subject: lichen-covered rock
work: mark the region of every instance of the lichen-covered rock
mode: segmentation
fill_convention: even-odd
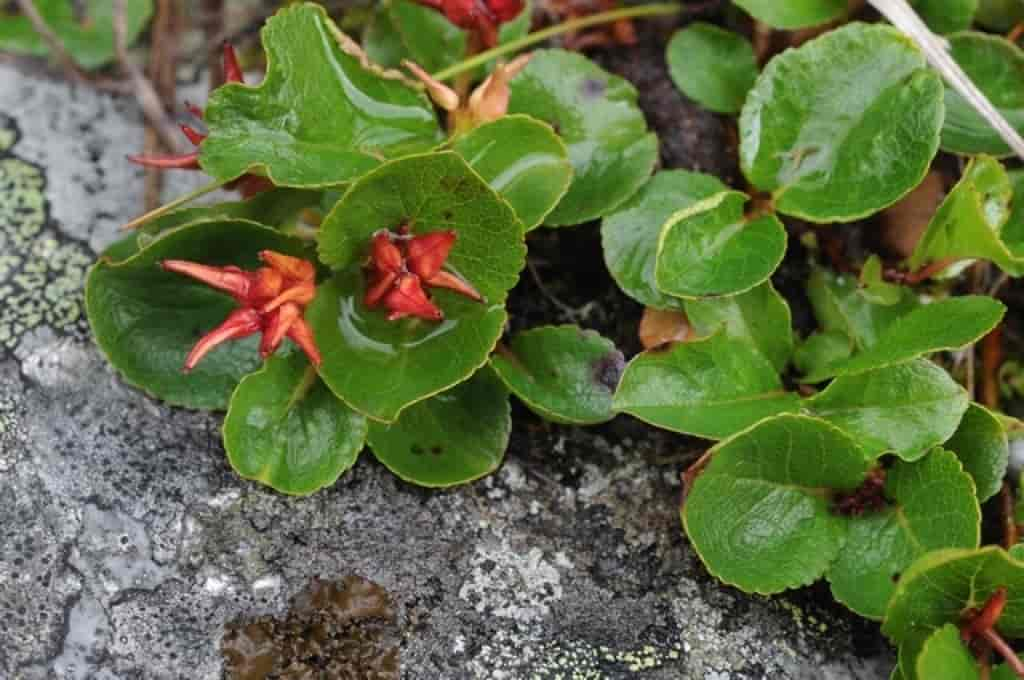
[[[17,286],[17,297],[1,296],[0,319],[20,318],[0,343],[0,645],[0,678],[215,680],[224,676],[222,637],[248,622],[286,621],[295,597],[315,580],[370,579],[388,592],[393,609],[403,678],[818,678],[875,680],[886,677],[891,659],[875,628],[832,605],[825,589],[812,589],[769,600],[725,589],[707,575],[679,530],[679,470],[700,445],[621,418],[597,429],[548,426],[517,407],[512,449],[503,468],[492,477],[452,491],[432,491],[409,487],[366,455],[336,486],[309,498],[285,498],[233,475],[220,444],[220,416],[166,407],[122,384],[93,347],[80,320],[82,268],[139,209],[141,175],[120,160],[143,139],[139,120],[126,103],[0,66],[1,184],[14,192],[0,201],[0,235],[15,266],[0,270],[0,286]],[[605,319],[614,338],[619,315],[600,310],[615,294],[610,279],[579,293],[593,296],[592,319]],[[11,299],[30,300],[32,316],[3,317]]]

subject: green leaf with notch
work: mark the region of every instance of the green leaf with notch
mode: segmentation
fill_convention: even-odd
[[[786,250],[786,232],[781,222],[772,214],[756,217],[744,216],[744,207],[750,197],[740,192],[724,191],[674,214],[665,224],[659,238],[655,269],[655,277],[658,289],[665,294],[683,298],[694,298],[742,293],[766,281],[782,261]]]
[[[750,15],[774,28],[790,30],[820,25],[843,16],[847,8],[847,2],[843,0],[786,0],[781,2],[777,0],[735,0],[735,4],[747,11]]]
[[[959,182],[941,204],[918,243],[907,264],[911,270],[916,270],[928,263],[945,261],[954,262],[979,258],[990,260],[1007,272],[1015,275],[1024,272],[1024,259],[1015,257],[1001,239],[1001,231],[1010,216],[1010,204],[1013,194],[1009,177],[1000,162],[988,156],[978,156],[971,160]]]
[[[708,465],[698,476],[685,501],[682,516],[686,532],[709,571],[720,580],[748,592],[771,594],[812,583],[823,575],[844,544],[849,520],[830,511],[829,490],[853,490],[863,482],[871,464],[851,437],[824,421],[800,415],[781,415],[762,421],[712,448]]]
[[[510,437],[511,419],[507,389],[489,368],[485,367],[468,380],[447,391],[411,406],[392,424],[371,422],[369,432],[369,445],[377,459],[403,480],[427,487],[447,487],[472,481],[491,473],[500,466]]]
[[[680,170],[658,171],[631,199],[603,219],[601,230],[604,258],[609,271],[621,289],[628,295],[643,305],[660,309],[682,309],[683,301],[658,291],[655,279],[655,265],[660,234],[664,224],[673,214],[728,189],[719,179],[710,175]]]
[[[527,231],[539,226],[567,192],[572,180],[573,170],[565,145],[548,125],[526,115],[508,115],[496,121],[479,126],[451,141],[450,148],[458,153],[500,194],[512,205]]]
[[[509,113],[523,113],[550,124],[567,145],[574,170],[573,181],[568,192],[544,223],[550,226],[575,225],[604,216],[617,208],[633,195],[648,179],[658,158],[658,138],[648,131],[644,116],[637,106],[637,91],[628,81],[605,71],[580,54],[557,49],[537,50],[525,69],[511,81]]]
[[[614,411],[628,413],[657,427],[711,439],[721,439],[732,435],[769,416],[796,411],[800,405],[797,395],[786,392],[773,365],[747,342],[731,338],[723,330],[708,338],[644,352],[628,363],[613,401]]]
[[[34,4],[40,15],[76,63],[89,70],[96,69],[114,60],[116,56],[115,43],[113,3],[109,0],[85,0],[81,19],[76,13],[75,3],[67,0],[34,0]],[[36,32],[28,18],[20,15],[8,16],[0,8],[0,49],[17,53],[43,57],[51,52],[43,38]],[[125,38],[128,45],[133,44],[148,24],[153,11],[153,0],[133,0],[125,4]]]
[[[852,23],[779,55],[768,64],[748,96],[740,120],[741,164],[746,177],[758,188],[772,193],[777,211],[818,223],[849,222],[872,214],[899,200],[922,181],[938,148],[943,115],[943,88],[939,76],[927,68],[925,59],[910,39],[892,27]]]
[[[925,359],[918,359],[909,362],[852,375],[839,376],[823,391],[804,401],[803,406],[808,412],[833,424],[854,436],[869,456],[876,457],[891,451],[904,460],[911,461],[919,459],[934,447],[946,441],[956,431],[969,405],[968,392],[950,377],[944,369]]]
[[[975,548],[979,544],[981,514],[973,483],[953,453],[942,449],[936,449],[917,462],[899,461],[887,472],[884,491],[888,504],[883,510],[850,517],[847,540],[827,573],[834,597],[861,616],[878,620],[883,617],[901,572],[915,559],[929,551],[946,548]],[[858,432],[849,432],[859,441]]]
[[[877,343],[847,359],[833,364],[805,378],[805,382],[816,383],[835,376],[856,374],[900,363],[939,351],[958,349],[975,342],[992,330],[1002,319],[1006,309],[1005,305],[988,296],[972,295],[944,299],[918,308],[895,321],[879,335]]]
[[[242,477],[260,482],[282,493],[293,495],[307,495],[332,484],[355,463],[366,439],[368,421],[340,402],[320,380],[315,369],[301,352],[293,351],[289,355],[271,356],[260,370],[243,378],[232,396],[223,427],[224,445],[233,468]]]
[[[968,608],[982,606],[999,587],[1007,587],[1009,598],[999,621],[999,630],[1006,637],[1015,638],[1024,636],[1024,600],[1015,595],[1024,591],[1024,563],[1018,561],[996,546],[986,546],[979,549],[948,549],[929,552],[913,563],[903,574],[887,609],[882,631],[892,640],[897,643],[912,635],[922,632],[928,633],[948,623],[959,622],[963,611]]]
[[[685,307],[686,315],[694,332],[702,336],[710,335],[722,327],[727,336],[745,341],[755,348],[770,361],[777,371],[782,372],[788,363],[793,351],[793,334],[790,308],[783,297],[775,290],[769,280],[746,292],[735,296],[692,300],[686,300]]]
[[[440,142],[441,132],[430,100],[407,83],[399,73],[384,71],[369,62],[358,46],[335,26],[322,7],[304,2],[284,8],[267,22],[261,34],[268,61],[267,76],[257,87],[230,83],[212,93],[204,113],[210,136],[201,145],[200,163],[205,171],[219,179],[232,179],[248,172],[264,173],[278,186],[314,188],[350,182],[379,165],[382,159],[427,150]]]
[[[218,346],[187,375],[181,371],[187,353],[200,337],[221,323],[237,305],[231,297],[178,274],[163,271],[157,264],[164,259],[190,260],[216,266],[233,265],[249,270],[259,267],[258,252],[264,248],[300,257],[305,249],[302,242],[250,221],[224,219],[198,222],[173,229],[135,255],[117,264],[100,260],[90,271],[86,287],[86,308],[96,341],[112,365],[123,375],[126,381],[169,403],[192,408],[223,409],[241,378],[261,366],[256,336]]]
[[[505,384],[528,408],[547,420],[565,424],[596,424],[612,419],[612,398],[624,368],[625,359],[612,342],[593,331],[585,331],[574,325],[537,327],[516,335],[505,349],[500,347],[491,359],[491,365]]]
[[[748,92],[753,86],[758,74],[758,67],[753,48],[746,38],[738,34],[704,22],[694,22],[677,32],[669,42],[666,56],[671,77],[676,86],[691,99],[708,109],[719,113],[730,114],[739,113]]]
[[[319,249],[322,262],[340,271],[321,287],[306,313],[325,359],[319,373],[330,388],[351,407],[373,419],[390,422],[407,406],[443,391],[468,378],[486,362],[502,332],[507,316],[503,304],[526,261],[522,227],[512,208],[454,152],[439,152],[389,161],[353,184],[320,226]],[[368,253],[373,234],[382,229],[395,230],[408,224],[414,234],[452,229],[458,237],[446,265],[476,288],[484,296],[484,304],[443,289],[428,289],[446,316],[440,324],[412,318],[387,322],[385,312],[364,306],[366,280],[360,266]]]
[[[981,678],[978,663],[974,656],[961,640],[960,631],[956,625],[949,623],[935,630],[926,640],[916,661],[916,677],[929,680],[977,680]]]
[[[1014,128],[1024,133],[1024,51],[1002,37],[978,32],[962,32],[949,37],[950,55]],[[996,156],[1010,156],[1012,152],[1001,137],[959,93],[947,86],[945,94],[946,116],[942,131],[942,148],[950,152],[964,154],[986,153]]]
[[[1009,459],[1009,445],[1007,435],[1000,421],[994,414],[978,404],[971,403],[957,429],[950,439],[944,443],[944,447],[956,453],[962,462],[965,470],[974,480],[979,500],[984,502],[999,492],[1005,476]]]

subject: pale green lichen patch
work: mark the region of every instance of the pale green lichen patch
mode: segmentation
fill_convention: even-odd
[[[39,168],[9,153],[17,137],[15,129],[0,127],[0,205],[0,301],[0,351],[14,349],[26,333],[45,326],[57,331],[66,331],[82,319],[82,287],[86,271],[92,260],[92,254],[83,245],[61,239],[47,225],[45,178]]]

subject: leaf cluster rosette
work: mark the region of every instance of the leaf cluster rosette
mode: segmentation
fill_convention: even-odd
[[[505,93],[508,113],[444,134],[430,101],[415,80],[376,64],[316,4],[298,3],[277,12],[261,31],[268,69],[259,85],[245,85],[230,49],[224,55],[233,77],[212,94],[201,116],[208,132],[187,131],[197,144],[196,163],[221,184],[252,176],[262,181],[243,201],[184,208],[163,214],[108,248],[88,278],[87,306],[97,343],[126,381],[174,405],[227,411],[223,435],[229,460],[237,473],[288,494],[308,494],[332,483],[354,464],[364,445],[401,478],[427,487],[469,482],[496,469],[509,442],[509,394],[515,394],[540,415],[556,422],[586,424],[606,421],[625,360],[608,339],[575,327],[543,327],[515,336],[492,357],[507,324],[506,300],[525,263],[525,233],[572,209],[573,196],[607,194],[588,214],[599,217],[626,199],[649,175],[657,151],[629,84],[575,54],[554,50],[538,53]],[[432,29],[454,36],[434,10],[396,1],[387,15],[404,34],[402,52],[435,67],[452,63],[451,41],[430,39]],[[500,37],[522,36],[527,22],[516,20],[503,24]],[[597,140],[625,153],[621,163],[600,156]],[[560,78],[575,77],[576,91],[568,94]],[[576,107],[582,97],[591,109],[580,119]]]

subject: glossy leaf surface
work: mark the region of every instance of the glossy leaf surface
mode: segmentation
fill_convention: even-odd
[[[393,472],[404,480],[426,487],[447,487],[472,481],[493,472],[502,462],[511,431],[511,420],[507,389],[489,369],[485,368],[466,381],[447,391],[411,406],[393,424],[370,423],[369,444],[376,457]]]
[[[508,388],[532,410],[543,418],[555,422],[571,424],[595,424],[612,419],[612,399],[625,365],[625,359],[612,342],[593,331],[585,331],[576,326],[547,326],[528,330],[513,337],[507,348],[500,348],[491,359],[491,365]]]
[[[916,661],[917,678],[932,680],[969,680],[980,679],[979,665],[971,652],[961,639],[959,627],[951,623],[938,629],[926,640]]]
[[[306,313],[325,358],[320,373],[329,387],[354,409],[376,420],[393,421],[404,407],[462,382],[484,364],[502,332],[506,317],[504,302],[526,260],[522,227],[512,208],[452,151],[403,158],[386,164],[354,183],[321,225],[319,250],[322,261],[340,271],[322,286]],[[458,237],[445,265],[484,295],[482,304],[441,288],[429,290],[446,317],[438,323],[410,318],[388,322],[385,311],[367,308],[363,301],[367,283],[361,265],[369,253],[372,234],[383,229],[395,230],[409,224],[414,234],[452,229]]]
[[[268,61],[266,78],[256,87],[230,83],[212,93],[204,115],[210,134],[201,147],[200,163],[205,171],[219,179],[232,179],[252,170],[266,174],[275,184],[296,187],[322,187],[352,181],[378,165],[382,157],[392,157],[428,149],[440,141],[440,131],[431,103],[395,72],[385,72],[368,62],[358,46],[338,29],[320,6],[304,3],[287,7],[268,20],[261,34]]]
[[[793,338],[791,312],[785,300],[772,286],[770,282],[766,282],[746,292],[727,297],[686,300],[685,311],[694,332],[700,335],[710,335],[722,327],[727,336],[748,342],[770,361],[777,371],[782,372],[793,353]]]
[[[683,298],[694,298],[742,293],[766,281],[782,261],[786,248],[786,232],[781,222],[772,214],[749,218],[744,215],[744,207],[750,197],[740,192],[728,191],[717,194],[675,214],[666,222],[661,232],[656,259],[655,277],[658,288],[662,293]]]
[[[1001,487],[1006,472],[1009,459],[1009,445],[1007,435],[1001,423],[994,414],[980,405],[972,403],[966,412],[955,433],[943,446],[956,453],[962,462],[965,470],[974,480],[979,500],[984,501],[995,495]]]
[[[966,390],[953,380],[944,369],[927,360],[920,359],[859,374],[838,377],[823,391],[804,402],[804,409],[853,435],[868,455],[875,457],[891,451],[904,460],[912,461],[922,457],[933,447],[945,442],[957,429],[969,403]]]
[[[785,29],[796,29],[819,25],[841,17],[846,10],[847,4],[842,0],[787,0],[783,2],[776,0],[735,0],[735,4],[744,9],[755,18],[774,28]]]
[[[182,372],[183,361],[194,343],[204,334],[221,323],[237,305],[231,297],[185,277],[162,270],[157,264],[164,259],[190,260],[216,266],[235,265],[248,270],[259,266],[258,251],[266,249],[299,256],[303,250],[301,242],[249,221],[215,220],[195,223],[172,230],[133,257],[116,264],[101,261],[92,268],[87,281],[86,307],[96,341],[113,366],[132,384],[172,404],[194,408],[223,409],[240,379],[260,366],[257,337],[230,342],[215,349],[187,375]]]
[[[786,51],[768,63],[745,102],[740,123],[742,168],[748,179],[760,189],[772,193],[777,211],[816,222],[846,222],[870,215],[897,201],[922,181],[937,150],[943,115],[941,78],[926,68],[924,57],[907,37],[887,26],[853,23],[832,31],[800,47]]]
[[[1024,636],[1024,600],[1013,596],[1024,589],[1024,564],[1011,557],[1000,547],[986,546],[977,550],[963,549],[952,549],[930,552],[913,563],[904,573],[888,606],[883,631],[890,639],[897,643],[919,631],[931,631],[951,622],[958,622],[964,608],[982,606],[999,587],[1006,587],[1011,595],[999,620],[999,631],[1003,636],[1014,638]]]
[[[694,22],[676,33],[668,44],[667,59],[672,80],[683,93],[706,108],[719,113],[734,114],[740,111],[747,94],[753,86],[758,74],[757,62],[750,42],[741,35],[704,22]]]
[[[981,514],[973,483],[953,453],[937,448],[923,459],[912,463],[898,461],[887,473],[884,491],[888,504],[883,510],[850,518],[847,540],[828,573],[833,596],[861,616],[874,619],[881,619],[901,573],[913,560],[931,550],[946,548],[974,548],[979,544]]]
[[[1001,37],[977,32],[965,32],[949,36],[950,54],[1013,127],[1024,132],[1024,51]],[[947,151],[964,154],[984,153],[999,156],[1008,156],[1012,152],[1000,136],[961,95],[947,86],[945,97],[947,111],[942,133],[942,148]]]
[[[761,422],[714,447],[709,464],[694,483],[683,507],[683,520],[687,533],[708,570],[716,577],[747,592],[770,594],[812,583],[823,575],[839,552],[846,537],[848,519],[832,513],[824,489],[852,490],[862,482],[870,464],[851,437],[825,422],[805,416],[783,415]]]
[[[628,365],[614,397],[613,408],[661,428],[711,439],[722,439],[742,430],[764,418],[798,409],[799,398],[785,391],[779,377],[771,363],[746,342],[728,337],[723,331],[708,338],[645,352],[633,359]]]
[[[851,375],[900,363],[938,351],[961,348],[983,337],[1000,322],[1006,310],[1003,304],[987,296],[970,295],[950,298],[919,307],[895,321],[880,334],[876,343],[848,359],[837,362],[806,378],[806,382],[817,382],[838,375]]]
[[[631,197],[647,180],[657,161],[658,142],[656,136],[649,132],[643,115],[637,106],[637,90],[627,81],[605,71],[581,55],[557,49],[537,50],[526,68],[512,80],[509,113],[523,113],[550,124],[567,145],[575,173],[569,191],[544,223],[551,226],[575,225],[606,215]]]
[[[476,172],[512,205],[527,231],[539,226],[567,192],[574,172],[565,145],[549,126],[525,115],[511,115],[478,127],[456,138],[450,147],[462,156]]]
[[[332,484],[354,464],[364,444],[367,432],[367,420],[340,402],[320,380],[316,372],[302,353],[294,351],[286,356],[271,356],[260,370],[243,378],[232,397],[223,428],[224,443],[231,465],[240,476],[260,482],[286,494],[307,495]]]
[[[659,171],[631,198],[614,212],[604,218],[601,229],[604,258],[609,271],[621,289],[628,295],[642,304],[659,309],[681,309],[683,301],[658,291],[655,279],[655,265],[660,234],[664,224],[673,214],[727,189],[719,179],[710,175],[679,170]]]

